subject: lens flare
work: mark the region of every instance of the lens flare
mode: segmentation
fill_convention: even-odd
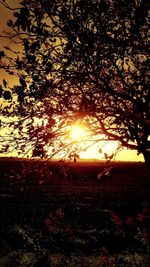
[[[73,125],[71,128],[70,134],[70,138],[73,140],[77,140],[77,141],[85,138],[87,133],[86,132],[86,131],[82,126],[78,125]]]

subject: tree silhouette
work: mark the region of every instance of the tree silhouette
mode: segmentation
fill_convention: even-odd
[[[5,47],[4,51],[0,51],[1,63],[1,68],[5,69],[8,73],[17,75],[20,84],[14,87],[10,94],[7,84],[3,82],[0,93],[4,98],[12,104],[16,95],[17,101],[10,107],[21,117],[27,116],[30,121],[27,129],[34,127],[31,118],[36,117],[51,119],[55,114],[66,123],[67,120],[83,119],[91,128],[95,135],[101,134],[108,140],[116,140],[123,146],[131,149],[135,149],[144,156],[146,164],[150,169],[150,117],[149,62],[149,43],[148,39],[149,25],[148,17],[149,11],[149,3],[145,0],[134,0],[130,1],[116,0],[77,0],[55,1],[42,0],[32,1],[22,0],[20,11],[14,12],[15,20],[9,20],[8,25],[13,32],[8,38],[22,45],[21,53],[16,52],[10,57],[10,47]],[[47,129],[44,124],[41,140],[45,138],[49,140]],[[9,114],[8,108],[2,112],[4,116]],[[1,1],[5,7],[9,8],[5,2]],[[30,141],[33,134],[31,130]],[[60,133],[62,127],[58,127]]]

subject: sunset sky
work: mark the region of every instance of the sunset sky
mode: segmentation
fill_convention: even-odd
[[[110,155],[114,152],[116,147],[117,147],[116,142],[112,142],[105,144],[96,144],[88,149],[87,151],[83,152],[80,153],[80,157],[83,158],[92,159],[90,158],[99,159],[103,159],[103,154],[99,153],[99,149],[102,147],[103,152],[105,152],[109,155]],[[143,161],[143,157],[142,155],[138,156],[136,151],[126,150],[128,149],[124,149],[118,153],[116,157],[116,160],[127,161]],[[11,12],[0,4],[0,18],[1,16],[0,23],[0,29],[2,36],[5,32],[5,30],[9,30],[7,28],[7,20],[11,18]],[[0,70],[0,84],[4,78],[8,78],[8,82],[12,85],[15,81],[15,77],[13,80],[12,75],[10,79],[4,72],[3,70]],[[2,50],[3,45],[7,45],[9,41],[8,40],[8,39],[1,38],[0,41],[0,50]],[[17,5],[19,1],[17,0],[11,0],[7,1],[11,4],[11,6]],[[15,153],[13,153],[13,156],[15,156]],[[72,133],[75,135],[76,135],[76,133]],[[1,153],[0,156],[2,156]],[[2,155],[5,156],[7,155]]]

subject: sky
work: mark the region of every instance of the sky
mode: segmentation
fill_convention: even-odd
[[[7,21],[13,18],[13,11],[8,10],[10,9],[4,8],[2,4],[0,4],[0,36],[1,35],[3,36],[7,34],[4,32],[9,32],[10,30],[11,29],[7,27]],[[10,40],[6,38],[2,38],[1,36],[0,41],[0,51],[3,50],[3,46],[10,46],[13,44],[10,44]],[[8,3],[9,3],[11,7],[15,8],[15,7],[19,5],[17,4],[21,1],[19,0],[9,0]],[[7,79],[8,77],[8,76],[1,68],[0,70],[0,81],[1,83],[4,78]],[[9,80],[9,84],[11,87],[11,85],[15,83],[13,82],[17,79],[12,77]]]
[[[118,154],[117,153],[116,160],[123,161],[143,161],[143,156],[141,155],[138,156],[136,151],[132,150],[122,149]],[[101,144],[97,145],[95,145],[91,147],[87,150],[85,152],[81,152],[80,155],[81,158],[94,159],[103,159],[103,154],[99,153],[99,150],[101,146]],[[11,12],[0,4],[0,31],[2,35],[6,29],[7,31],[7,21],[12,18],[12,16]],[[104,146],[103,147],[103,151],[104,151],[109,155],[111,155],[115,150],[116,146],[116,142],[110,142]],[[2,50],[3,45],[7,45],[8,44],[8,40],[1,38],[0,41],[0,50]],[[18,5],[19,0],[8,0],[9,4],[14,7]],[[1,69],[0,72],[0,81],[1,83],[3,79],[7,77],[7,76]],[[12,83],[14,81],[11,76],[11,79],[8,80],[9,83]],[[1,154],[0,154],[0,156],[5,156]]]

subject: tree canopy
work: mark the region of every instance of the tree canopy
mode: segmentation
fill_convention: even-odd
[[[14,19],[7,22],[10,32],[6,37],[20,47],[16,52],[9,45],[0,52],[1,68],[6,70],[9,75],[16,75],[19,83],[12,88],[8,88],[8,82],[4,79],[0,91],[0,95],[10,104],[3,108],[2,116],[19,116],[20,135],[24,126],[29,141],[37,145],[45,143],[49,145],[56,136],[62,136],[64,126],[69,121],[83,120],[92,129],[93,135],[103,135],[108,140],[118,140],[123,147],[136,149],[138,153],[142,153],[148,166],[150,166],[150,99],[149,80],[150,76],[149,67],[150,62],[149,51],[149,4],[147,0],[134,0],[130,1],[116,0],[56,0],[51,1],[45,0],[22,0],[19,9],[14,11]],[[34,117],[46,120],[40,126],[34,125]],[[10,9],[6,1],[0,1],[5,7]],[[15,126],[14,121],[11,126]],[[25,136],[22,145],[26,138]]]

